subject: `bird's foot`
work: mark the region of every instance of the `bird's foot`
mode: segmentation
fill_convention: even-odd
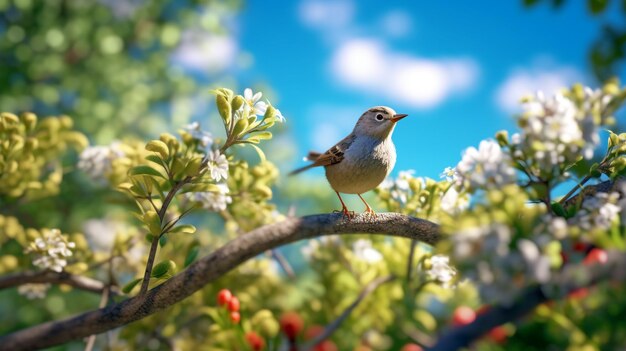
[[[350,211],[345,207],[341,210],[334,210],[333,213],[342,213],[343,220],[347,218],[349,220],[353,219],[355,217],[355,213],[354,211]]]
[[[364,213],[368,218],[372,219],[376,219],[377,217],[377,213],[372,209],[368,206],[364,212]]]

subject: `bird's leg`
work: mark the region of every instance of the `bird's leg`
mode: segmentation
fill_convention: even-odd
[[[367,215],[375,218],[376,217],[376,213],[375,212],[363,198],[359,193],[358,195],[361,200],[362,200],[366,207],[365,212],[363,213],[367,214]]]
[[[339,193],[340,192],[335,191],[342,205],[342,210],[340,211],[333,211],[336,212],[340,212],[342,213],[344,218],[346,218],[350,219],[355,216],[354,212],[353,211],[349,211],[347,207],[343,201]]]

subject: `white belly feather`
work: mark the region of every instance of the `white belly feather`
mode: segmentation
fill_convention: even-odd
[[[364,137],[360,137],[347,149],[344,155],[344,159],[339,163],[325,167],[326,172],[326,176],[332,188],[340,193],[355,194],[361,194],[373,189],[379,185],[392,170],[396,161],[396,153],[394,145],[390,137],[382,141],[372,138]]]

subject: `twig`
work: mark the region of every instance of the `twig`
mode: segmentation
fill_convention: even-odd
[[[263,226],[240,236],[190,265],[183,271],[146,293],[112,305],[62,320],[47,322],[0,337],[0,345],[4,348],[14,350],[29,350],[57,345],[116,328],[143,318],[177,303],[251,258],[276,247],[301,240],[332,234],[383,234],[419,240],[429,244],[435,244],[440,238],[438,225],[428,221],[395,213],[379,213],[375,220],[365,215],[358,215],[350,220],[344,220],[341,214],[330,214],[314,215],[297,218],[287,218],[283,221]]]
[[[274,249],[269,251],[270,252],[275,261],[278,263],[290,279],[295,279],[296,277],[294,270],[284,256],[278,250]]]
[[[154,263],[160,237],[162,234],[161,235],[155,236],[152,241],[142,283],[140,290],[139,295],[143,295],[147,292],[149,285],[151,273]],[[175,183],[171,190],[168,193],[162,204],[161,208],[159,209],[158,214],[160,221],[162,224],[165,217],[166,212],[171,202],[174,198],[176,194],[183,186],[189,182],[192,178],[188,176],[182,180]]]
[[[381,285],[394,280],[396,278],[392,275],[381,277],[375,279],[366,285],[364,289],[359,294],[355,300],[345,309],[339,317],[338,317],[325,328],[323,332],[302,346],[302,351],[309,351],[321,342],[329,337],[339,328],[341,324],[362,301],[371,293]]]
[[[409,253],[406,272],[406,282],[408,285],[411,281],[412,277],[413,264],[415,252],[416,244],[417,246],[417,241],[415,240],[411,240],[410,252]]]
[[[108,303],[110,290],[107,286],[103,291],[101,299],[99,304],[99,308],[103,308]],[[88,339],[84,351],[90,351],[92,350],[95,343],[95,340],[97,335],[96,334],[92,334]]]
[[[559,204],[563,205],[567,202],[570,197],[579,189],[583,190],[583,185],[587,183],[592,177],[591,175],[587,175],[574,187],[564,196],[559,200]]]
[[[39,283],[62,284],[68,285],[81,290],[97,293],[101,293],[106,289],[106,285],[102,282],[88,277],[71,274],[67,272],[62,272],[58,273],[53,271],[28,271],[8,275],[0,277],[0,290],[17,286],[29,283]],[[119,294],[120,292],[118,287],[114,286],[110,288],[114,294]]]

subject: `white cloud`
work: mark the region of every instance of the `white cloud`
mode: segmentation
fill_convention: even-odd
[[[329,30],[335,30],[343,27],[347,27],[352,21],[354,14],[354,4],[349,0],[306,0],[300,3],[299,10],[299,18],[307,25],[317,29]]]
[[[496,101],[501,108],[508,113],[514,113],[520,111],[520,99],[525,96],[532,94],[540,90],[548,94],[553,94],[563,87],[567,87],[576,82],[584,81],[584,75],[574,68],[566,66],[560,67],[556,67],[539,63],[529,68],[519,68],[513,71],[505,81],[499,87],[496,94]]]
[[[189,30],[183,33],[180,45],[173,54],[173,60],[189,68],[199,70],[206,70],[210,72],[216,72],[230,67],[234,62],[239,50],[236,41],[233,37],[226,35],[221,35],[199,30]]]
[[[421,58],[391,51],[380,41],[371,39],[354,39],[345,42],[336,50],[331,60],[331,69],[333,74],[341,83],[354,88],[381,95],[416,108],[428,108],[436,106],[452,94],[467,90],[473,86],[478,76],[478,65],[472,60],[467,58],[435,60]]]
[[[406,35],[413,29],[413,25],[412,20],[410,16],[407,12],[400,10],[394,10],[389,12],[382,16],[381,21],[381,27],[383,32],[389,36],[394,37],[401,37]]]

